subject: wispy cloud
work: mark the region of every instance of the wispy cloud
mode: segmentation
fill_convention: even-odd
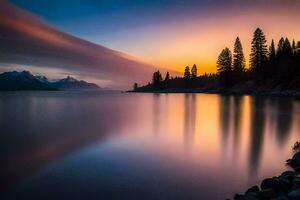
[[[59,71],[64,70],[71,73],[79,73],[86,77],[90,76],[91,78],[105,81],[111,83],[110,87],[118,87],[125,88],[130,86],[134,81],[144,82],[150,78],[154,67],[139,60],[131,56],[81,39],[64,33],[44,23],[38,18],[27,12],[5,1],[0,1],[0,62],[14,64],[39,66],[45,68],[52,68],[54,74],[56,69]]]

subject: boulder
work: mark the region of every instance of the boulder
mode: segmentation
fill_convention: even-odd
[[[263,180],[260,187],[261,187],[262,190],[268,189],[272,189],[273,187],[273,179],[271,178],[267,178]]]
[[[282,179],[286,180],[291,181],[289,182],[293,181],[293,179],[297,177],[298,173],[294,171],[286,171],[282,173],[279,177],[279,179],[284,180]]]
[[[298,153],[295,153],[292,159],[297,166],[300,166],[300,152],[296,152]]]
[[[276,197],[271,199],[272,200],[289,200],[286,196],[282,194],[283,195],[280,195]]]
[[[293,177],[297,176],[297,173],[293,171],[289,170],[284,172],[279,176],[284,177],[288,177],[293,176]]]
[[[250,187],[245,193],[245,195],[256,195],[259,191],[259,187],[257,185]]]
[[[292,181],[289,179],[284,177],[280,177],[277,179],[279,182],[278,188],[277,189],[276,187],[277,191],[287,193],[292,187]]]
[[[281,190],[281,186],[279,178],[275,177],[271,178],[268,178],[263,180],[261,184],[261,189],[264,190],[271,189],[275,191],[279,191]]]
[[[300,173],[300,166],[299,166],[296,164],[295,164],[292,166],[294,170],[298,173]]]
[[[258,194],[259,199],[270,199],[276,197],[276,192],[272,189],[263,189],[265,190],[261,190]]]
[[[289,192],[287,196],[291,199],[294,200],[300,200],[300,189],[296,189],[298,190],[293,190],[290,192]]]
[[[300,178],[299,177],[295,178],[292,182],[292,188],[293,190],[300,189]]]
[[[237,193],[234,197],[234,200],[259,200],[259,199],[253,196],[244,195],[238,194]]]

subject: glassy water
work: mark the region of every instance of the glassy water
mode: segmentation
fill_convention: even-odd
[[[113,94],[69,92],[19,92],[17,93],[0,93],[0,161],[1,165],[0,176],[0,199],[224,199],[244,190],[266,177],[277,175],[287,168],[284,163],[292,154],[291,146],[300,136],[300,102],[284,98],[271,98],[243,96],[239,97],[201,94]]]

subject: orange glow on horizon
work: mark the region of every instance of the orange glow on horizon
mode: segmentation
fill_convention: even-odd
[[[249,56],[251,48],[251,41],[254,30],[258,27],[262,28],[266,36],[268,46],[271,42],[271,38],[275,40],[276,45],[281,37],[287,37],[292,41],[294,39],[296,41],[300,40],[300,27],[297,25],[300,20],[300,16],[295,9],[289,10],[279,8],[275,10],[266,11],[260,10],[245,10],[234,15],[215,15],[211,14],[206,18],[198,18],[192,20],[152,27],[145,30],[149,32],[137,41],[142,45],[138,45],[129,49],[130,53],[137,55],[143,58],[148,62],[158,67],[174,70],[179,72],[183,72],[185,66],[198,65],[198,74],[216,72],[216,60],[222,48],[229,47],[232,52],[233,50],[234,41],[238,35],[240,38],[243,46],[247,67],[249,64]]]

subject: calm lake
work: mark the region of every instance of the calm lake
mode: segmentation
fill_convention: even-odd
[[[225,96],[205,94],[141,94],[82,92],[17,92],[15,93],[0,93],[0,161],[1,165],[0,176],[0,199],[146,199],[220,199],[231,198],[235,193],[244,191],[249,187],[266,177],[277,175],[288,168],[284,161],[293,154],[291,147],[300,135],[300,102],[286,98],[239,96]]]

